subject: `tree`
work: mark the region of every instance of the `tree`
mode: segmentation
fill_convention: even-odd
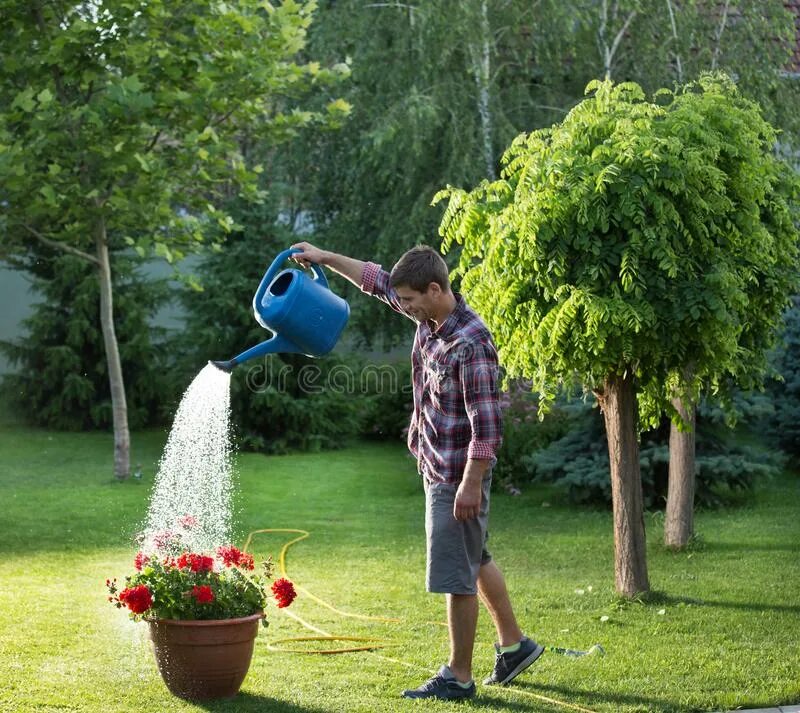
[[[463,245],[457,270],[464,290],[492,329],[509,376],[531,378],[545,408],[561,383],[577,380],[595,393],[604,416],[610,460],[615,536],[615,579],[618,592],[628,597],[648,590],[637,432],[671,411],[669,395],[687,388],[683,376],[687,364],[693,365],[692,391],[703,379],[717,387],[727,375],[754,375],[756,363],[764,361],[763,343],[780,314],[796,276],[798,178],[774,153],[775,132],[752,102],[745,100],[725,76],[706,76],[673,94],[663,89],[649,102],[639,85],[594,81],[586,88],[590,95],[558,125],[518,137],[504,155],[502,179],[483,182],[470,192],[450,186],[436,197],[449,200],[440,229],[445,251],[455,243]]]
[[[797,112],[789,108],[797,106],[800,87],[782,71],[789,64],[796,44],[794,16],[782,0],[726,0],[720,3],[710,3],[699,0],[644,2],[640,0],[604,0],[587,4],[576,0],[581,26],[598,37],[599,57],[596,74],[619,81],[633,80],[654,89],[705,71],[723,69],[735,77],[743,94],[759,102],[768,120],[786,129],[781,140],[789,145],[796,144],[800,135]],[[696,399],[691,397],[691,389],[684,389],[684,399],[676,392],[670,395],[674,414],[670,436],[669,486],[664,533],[665,545],[674,548],[685,546],[693,534],[693,507],[694,499]],[[691,364],[682,376],[688,384],[692,381]]]
[[[315,2],[288,0],[277,6],[255,0],[216,3],[115,0],[91,2],[56,2],[5,0],[1,2],[4,61],[0,70],[0,198],[5,210],[0,222],[4,256],[13,258],[45,248],[81,258],[95,268],[100,289],[99,321],[103,333],[113,411],[115,477],[122,479],[129,475],[129,440],[125,389],[114,322],[112,275],[115,253],[125,249],[175,260],[209,242],[217,244],[233,222],[217,205],[222,197],[238,192],[250,200],[260,200],[256,179],[262,168],[249,160],[247,147],[254,141],[278,142],[292,136],[299,128],[340,118],[348,111],[345,102],[332,101],[319,113],[298,110],[295,99],[309,84],[328,85],[344,71],[321,69],[317,63],[299,64],[293,59],[303,47]]]
[[[562,1],[550,0],[534,3],[523,0],[469,0],[459,3],[409,2],[366,3],[359,0],[340,0],[322,5],[310,34],[310,51],[324,62],[348,55],[353,74],[342,94],[354,105],[346,130],[322,136],[310,134],[293,148],[296,159],[288,169],[289,180],[301,188],[300,202],[313,216],[317,240],[337,250],[387,263],[416,243],[432,241],[441,215],[430,207],[431,196],[445,183],[471,184],[496,174],[501,149],[519,132],[561,118],[565,76],[564,57],[571,53],[570,13]],[[380,307],[371,301],[353,300],[353,328],[365,342],[398,341],[406,334],[402,324],[380,318]],[[580,93],[584,83],[566,90],[570,97]]]

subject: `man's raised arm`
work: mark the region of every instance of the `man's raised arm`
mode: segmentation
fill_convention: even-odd
[[[358,287],[361,287],[363,271],[366,263],[362,261],[318,248],[305,241],[292,245],[293,248],[300,248],[303,252],[292,255],[292,259],[306,267],[310,267],[310,263],[316,263],[329,268],[347,279]]]

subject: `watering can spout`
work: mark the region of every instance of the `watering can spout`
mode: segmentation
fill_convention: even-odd
[[[301,349],[289,340],[278,334],[274,334],[273,337],[250,348],[240,354],[229,360],[213,361],[209,362],[223,371],[230,373],[235,366],[251,359],[268,354],[279,353],[304,353]]]

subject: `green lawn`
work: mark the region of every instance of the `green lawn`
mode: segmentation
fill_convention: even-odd
[[[376,652],[323,656],[269,651],[271,639],[311,634],[281,612],[270,610],[271,627],[258,636],[253,664],[240,696],[231,702],[195,706],[169,696],[156,671],[143,624],[135,624],[105,601],[104,579],[127,574],[133,553],[130,537],[143,517],[165,433],[134,434],[134,460],[144,464],[143,482],[111,482],[111,438],[101,434],[63,434],[14,426],[8,418],[0,427],[0,659],[0,711],[249,711],[294,713],[332,711],[405,711],[422,707],[398,698],[400,689],[419,682],[447,658],[442,597],[424,593],[423,501],[413,465],[400,445],[363,444],[335,453],[269,457],[247,454],[239,457],[237,501],[239,544],[249,531],[262,528],[299,528],[313,533],[288,551],[288,574],[299,584],[343,611],[400,618],[400,624],[343,618],[301,595],[291,610],[320,629],[342,636],[372,636],[386,639],[386,648]],[[651,586],[662,594],[654,601],[620,606],[613,592],[611,520],[607,512],[568,509],[554,492],[535,487],[516,498],[497,493],[493,502],[491,549],[505,572],[524,630],[546,644],[582,649],[601,642],[608,655],[573,659],[549,653],[508,689],[484,688],[463,709],[526,711],[681,711],[763,707],[800,702],[800,568],[798,564],[800,505],[797,477],[788,475],[762,486],[752,504],[730,510],[700,513],[696,523],[703,540],[691,553],[671,554],[659,546],[661,519],[647,516]],[[482,612],[476,649],[476,677],[486,675],[494,661],[489,617]],[[255,539],[255,553],[277,555],[288,535],[268,535]],[[425,704],[425,710],[453,710],[453,704]]]

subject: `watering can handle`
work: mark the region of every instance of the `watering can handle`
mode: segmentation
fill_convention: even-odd
[[[278,254],[262,279],[254,298],[254,304],[260,304],[266,290],[272,281],[283,262],[293,254],[303,251],[299,248],[290,248]],[[315,279],[320,281],[323,287],[329,288],[328,282],[321,267],[317,263],[312,263],[311,267],[315,275]]]

